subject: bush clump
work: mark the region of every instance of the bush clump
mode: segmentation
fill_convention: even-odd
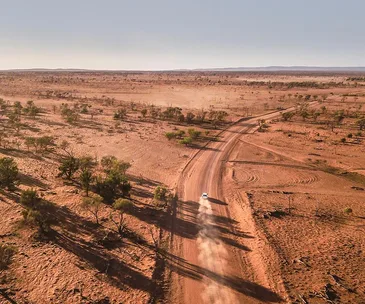
[[[348,207],[347,206],[344,210],[344,213],[348,215],[352,214],[353,212],[352,208]]]
[[[14,247],[4,244],[0,244],[0,270],[3,270],[7,268],[10,264],[12,260],[12,258],[16,251]]]
[[[31,226],[37,226],[40,232],[45,233],[49,231],[50,227],[50,215],[55,210],[51,211],[52,203],[42,200],[39,196],[36,190],[29,189],[28,190],[24,190],[21,194],[20,202],[25,208],[22,213],[23,217],[25,223]]]
[[[16,163],[13,158],[5,157],[4,158],[0,158],[0,187],[4,188],[5,187],[9,188],[7,189],[9,190],[13,190],[15,182],[17,181],[18,177],[18,168]]]

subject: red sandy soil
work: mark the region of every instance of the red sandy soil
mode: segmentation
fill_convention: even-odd
[[[14,246],[17,251],[9,268],[0,272],[0,303],[200,303],[365,303],[364,242],[364,195],[365,149],[362,135],[355,135],[358,130],[353,112],[362,117],[365,91],[361,84],[346,80],[349,75],[246,73],[174,73],[15,72],[0,74],[0,97],[11,102],[32,100],[44,110],[35,120],[24,117],[20,134],[8,137],[8,148],[1,147],[1,155],[15,158],[21,172],[19,189],[14,192],[1,191],[1,209],[0,242]],[[127,224],[135,236],[121,239],[113,232],[110,247],[99,243],[113,227],[109,219],[110,205],[104,205],[99,226],[95,225],[93,217],[80,207],[83,191],[57,177],[61,151],[42,155],[26,149],[22,137],[52,135],[58,144],[67,139],[76,156],[89,155],[99,159],[109,154],[133,164],[128,174],[133,186],[132,199],[135,205],[134,213],[127,215]],[[183,113],[212,109],[228,111],[227,123],[209,131],[194,147],[186,147],[165,138],[165,132],[193,127],[205,131],[207,127],[141,117],[140,110],[152,105],[158,107],[177,106],[183,108]],[[58,220],[47,239],[35,239],[35,230],[21,224],[20,189],[37,188],[43,198],[55,203],[55,216]],[[309,109],[321,110],[324,105],[327,110],[315,121],[310,117],[304,120],[298,114],[290,121],[282,121],[280,112],[284,109],[298,111],[293,107],[300,102],[294,94],[318,96]],[[76,125],[67,124],[60,116],[59,105],[74,102],[91,104],[90,113],[84,114]],[[156,185],[165,185],[178,194],[179,200],[166,208],[157,207],[152,197]],[[333,132],[327,123],[333,112],[342,109],[349,113]],[[120,107],[128,108],[127,118],[117,124],[113,119],[113,112]],[[287,87],[288,82],[320,82],[322,87]],[[265,132],[257,132],[259,118],[267,120]],[[209,202],[199,199],[202,192],[209,192]],[[1,114],[0,124],[5,126],[8,119]],[[352,214],[344,214],[344,208],[352,208]],[[154,244],[157,239],[159,248],[156,254]],[[208,142],[211,136],[217,136],[217,140]],[[229,124],[243,117],[239,123]]]

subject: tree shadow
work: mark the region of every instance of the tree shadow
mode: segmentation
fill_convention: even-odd
[[[216,148],[213,148],[208,146],[207,146],[200,147],[201,150],[208,151],[221,152],[221,150]]]
[[[133,174],[128,174],[128,176],[130,180],[131,181],[141,185],[142,186],[147,186],[151,188],[156,187],[160,185],[161,184],[151,179],[145,178],[147,177],[132,175]]]
[[[263,302],[272,302],[276,303],[284,301],[279,295],[267,288],[256,283],[235,276],[221,275],[197,265],[192,264],[183,259],[165,251],[158,252],[165,258],[167,266],[171,271],[177,273],[178,275],[190,278],[194,280],[201,281],[205,278],[208,278],[213,281],[236,291],[241,294],[254,298]]]
[[[19,302],[17,302],[12,298],[10,296],[6,291],[5,289],[1,289],[0,287],[0,294],[8,303],[12,304],[16,304]]]
[[[128,213],[142,221],[156,226],[184,238],[192,239],[196,239],[202,227],[197,217],[198,214],[199,204],[193,201],[178,201],[179,208],[177,209],[176,213],[169,209],[157,209],[156,207],[136,201],[133,208]],[[219,239],[226,244],[245,251],[251,251],[248,247],[241,244],[234,239],[234,237],[241,238],[253,238],[237,229],[232,229],[232,225],[237,223],[235,220],[221,216],[212,216],[213,222],[212,227],[216,229],[219,233]]]
[[[39,122],[48,126],[53,126],[66,127],[69,125],[65,123],[61,123],[59,122],[53,121],[46,119],[38,119]]]
[[[5,155],[15,157],[22,158],[26,158],[26,157],[37,160],[43,160],[43,157],[35,154],[30,151],[22,151],[15,149],[0,149],[1,153]]]
[[[81,260],[85,262],[93,268],[106,275],[107,280],[114,286],[125,291],[127,285],[132,288],[145,291],[149,293],[153,290],[153,285],[152,281],[141,273],[128,266],[117,257],[112,254],[106,253],[104,252],[103,248],[94,244],[75,237],[65,233],[61,234],[53,229],[49,234],[50,239],[56,244],[67,251],[73,253]]]
[[[105,230],[100,230],[100,226],[74,213],[68,207],[60,207],[51,203],[46,212],[54,218],[53,227],[60,227],[62,231],[52,229],[46,234],[47,239],[53,242],[65,250],[74,254],[82,261],[106,276],[106,279],[114,286],[120,289],[126,289],[126,286],[136,289],[142,290],[151,293],[154,288],[154,283],[147,277],[141,273],[135,268],[121,261],[119,257],[111,253],[106,252],[105,248],[109,250],[122,245],[127,245],[123,241],[118,240],[118,236],[114,233],[111,237],[113,244],[105,244],[98,241],[105,239]],[[126,234],[126,238],[130,238],[141,244],[146,242],[142,239],[138,238],[134,232],[129,229]],[[93,241],[87,241],[82,238],[83,235],[90,235]]]
[[[30,187],[37,187],[45,189],[49,188],[47,187],[49,186],[38,179],[31,176],[20,173],[18,173],[18,176],[21,183]]]

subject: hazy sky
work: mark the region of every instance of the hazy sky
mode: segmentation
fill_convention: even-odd
[[[341,66],[365,66],[365,0],[196,0],[98,0],[0,0],[0,69],[41,67],[50,68],[130,69],[158,69],[290,65]]]

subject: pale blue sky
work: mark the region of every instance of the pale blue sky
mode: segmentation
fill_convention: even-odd
[[[0,69],[41,67],[46,68],[132,69],[161,69],[283,65],[340,66],[365,66],[365,1],[361,0],[218,0],[129,0],[105,0],[101,1],[85,0],[0,0]]]

